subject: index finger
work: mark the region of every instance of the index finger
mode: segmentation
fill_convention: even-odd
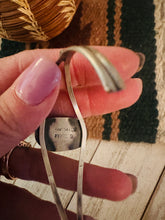
[[[2,94],[15,80],[34,60],[34,59],[45,56],[49,59],[54,61],[54,62],[58,59],[59,55],[59,49],[44,49],[40,50],[34,50],[24,51],[12,56],[7,57],[0,60],[1,65],[0,66],[0,94]],[[137,70],[139,65],[139,56],[134,52],[128,49],[119,47],[113,47],[97,46],[96,49],[106,56],[110,61],[116,68],[124,81],[131,77]],[[71,71],[73,87],[82,86],[97,85],[101,84],[93,68],[87,60],[87,59],[80,54],[76,54],[73,58],[71,64]],[[65,90],[65,81],[62,77],[61,88]]]

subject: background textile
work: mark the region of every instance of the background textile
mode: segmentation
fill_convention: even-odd
[[[69,27],[60,35],[49,41],[49,48],[58,48],[73,45],[111,45],[127,47],[135,51],[144,53],[146,57],[146,61],[142,70],[134,76],[141,78],[143,82],[143,92],[138,102],[129,108],[109,114],[92,117],[85,119],[89,137],[110,140],[118,140],[136,142],[146,142],[150,143],[161,142],[165,142],[164,133],[165,135],[165,119],[164,102],[165,98],[164,91],[165,84],[164,83],[164,73],[165,64],[163,56],[165,41],[165,15],[164,17],[165,5],[164,0],[149,0],[145,1],[141,0],[82,0],[76,13]],[[41,47],[44,45],[35,43],[28,45],[24,43],[16,42],[2,39],[0,58],[14,54],[26,49],[27,47],[32,49],[37,47]]]

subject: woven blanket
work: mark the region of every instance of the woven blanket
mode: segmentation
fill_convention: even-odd
[[[135,51],[144,53],[146,57],[146,61],[142,70],[134,76],[141,78],[143,82],[143,92],[139,100],[134,105],[129,108],[109,114],[92,117],[85,119],[89,137],[110,140],[118,140],[134,142],[146,142],[150,143],[161,142],[165,143],[165,109],[164,111],[165,89],[164,77],[165,71],[165,60],[163,57],[163,53],[165,50],[165,4],[164,0],[109,0],[82,0],[70,26],[60,35],[49,41],[49,48],[65,47],[72,45],[111,45],[127,47]],[[26,49],[27,44],[2,39],[0,57],[4,57]],[[36,44],[31,44],[30,49],[36,48]]]

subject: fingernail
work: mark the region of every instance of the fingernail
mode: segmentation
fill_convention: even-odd
[[[138,72],[143,68],[145,61],[145,55],[143,53],[139,52],[136,53],[139,57],[140,62],[139,60],[139,66],[137,72]]]
[[[127,176],[131,179],[132,183],[132,195],[136,190],[138,181],[137,180],[136,176],[135,176],[131,174],[127,174]]]
[[[61,77],[61,72],[59,68],[56,63],[47,59],[48,58],[41,57],[33,62],[28,68],[24,70],[19,79],[15,89],[17,96],[28,105],[38,105],[59,85]]]

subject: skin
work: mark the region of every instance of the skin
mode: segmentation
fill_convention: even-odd
[[[15,55],[0,60],[0,158],[22,140],[32,133],[48,115],[63,116],[74,116],[74,112],[67,94],[63,72],[63,65],[60,66],[62,73],[62,78],[58,87],[38,105],[32,106],[25,103],[16,95],[15,88],[19,80],[21,74],[37,57],[44,56],[48,59],[56,61],[59,55],[59,50],[55,49],[41,50],[25,51]],[[138,99],[142,91],[142,84],[141,79],[131,78],[138,69],[139,65],[139,58],[137,54],[130,50],[124,48],[112,47],[95,47],[106,56],[117,69],[125,83],[125,89],[119,92],[107,94],[103,89],[99,80],[89,62],[81,55],[77,54],[73,57],[71,67],[72,82],[77,101],[83,116],[87,117],[94,115],[104,114],[128,107],[135,103]],[[0,199],[0,219],[47,219],[59,219],[55,205],[49,202],[43,201],[26,191],[15,186],[0,182],[0,194],[2,199]],[[84,194],[101,198],[117,201],[127,198],[136,189],[136,178],[132,175],[128,175],[118,170],[100,167],[95,165],[85,164],[84,175]],[[31,148],[27,149],[21,148],[16,148],[13,152],[10,158],[9,165],[12,175],[25,180],[33,180],[45,183],[48,183],[42,159],[40,150]],[[78,162],[62,156],[49,153],[55,178],[58,186],[70,190],[76,190]],[[69,219],[76,219],[76,214],[68,212]],[[84,219],[92,219],[92,218],[85,216]],[[65,172],[65,176],[60,174]]]

